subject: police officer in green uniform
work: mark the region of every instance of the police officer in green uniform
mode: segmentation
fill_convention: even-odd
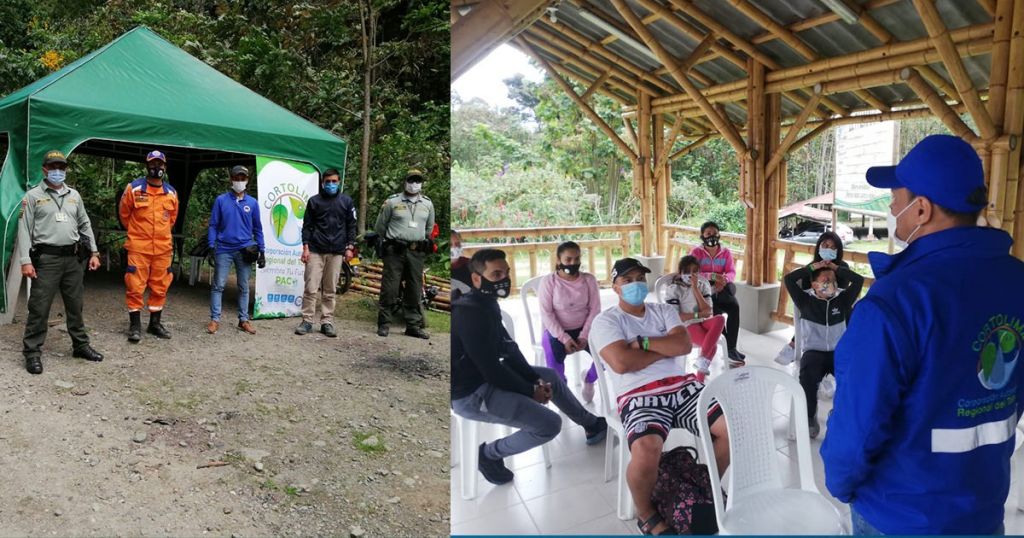
[[[90,223],[82,198],[77,191],[65,185],[67,162],[63,152],[53,150],[45,155],[43,165],[44,181],[28,191],[23,199],[18,231],[18,254],[23,275],[33,279],[28,304],[28,313],[23,342],[23,350],[27,371],[32,374],[42,374],[41,349],[46,337],[50,310],[54,296],[60,291],[65,306],[67,329],[73,343],[73,356],[91,361],[101,361],[104,357],[90,346],[82,315],[84,288],[84,261],[88,259],[89,270],[95,270],[101,265]]]
[[[391,318],[401,315],[406,319],[406,335],[426,339],[430,337],[424,330],[424,319],[421,307],[422,283],[424,260],[431,248],[428,238],[435,222],[435,212],[432,202],[420,193],[424,179],[421,170],[409,170],[404,181],[404,192],[389,197],[383,205],[376,222],[375,231],[383,242],[383,275],[381,288],[377,335],[384,337],[388,336]]]

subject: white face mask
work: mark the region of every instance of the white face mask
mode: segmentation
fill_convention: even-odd
[[[247,181],[232,181],[232,190],[237,193],[241,193],[244,192],[247,186]]]
[[[405,187],[406,192],[413,194],[417,194],[421,191],[422,183],[406,182]]]
[[[899,238],[896,234],[896,230],[899,217],[914,205],[920,198],[916,198],[902,210],[898,214],[894,215],[890,212],[887,216],[887,227],[889,236],[893,239],[894,245],[901,249],[905,249],[919,229],[920,225],[917,226],[905,240]]]
[[[455,260],[461,257],[463,251],[462,247],[450,247],[451,255],[451,260]]]

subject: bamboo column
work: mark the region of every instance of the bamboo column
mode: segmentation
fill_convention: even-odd
[[[1024,141],[1020,140],[1024,126],[1024,6],[1019,2],[1015,2],[1012,17],[1011,38],[1008,59],[1008,70],[1006,100],[1003,119],[1004,133],[1019,138],[1016,147],[1009,153],[1004,204],[1004,229],[1010,232],[1015,240],[1012,254],[1024,260],[1024,219],[1021,214],[1024,204],[1024,189],[1018,188],[1022,164],[1022,148]]]
[[[637,143],[638,157],[634,166],[634,178],[639,184],[641,215],[641,253],[645,256],[651,256],[655,232],[652,200],[654,193],[651,165],[652,161],[652,131],[650,107],[650,97],[646,94],[640,92],[637,96],[638,101],[637,118]]]
[[[750,265],[749,285],[761,286],[765,279],[765,260],[768,248],[764,241],[766,214],[769,209],[766,203],[765,159],[766,153],[766,124],[768,119],[766,115],[765,72],[764,66],[753,59],[748,59],[749,82],[748,87],[748,143],[750,157],[747,161],[747,169],[748,187],[751,192],[752,206],[747,225],[747,243],[745,263]]]
[[[668,219],[668,209],[667,204],[671,188],[670,164],[667,157],[672,147],[663,139],[665,119],[663,115],[655,115],[653,125],[654,158],[657,168],[653,176],[655,182],[654,199],[654,213],[656,236],[655,240],[656,253],[663,256],[667,255],[668,245],[667,231],[665,227]],[[673,133],[669,138],[673,143],[678,130],[673,128]],[[676,123],[681,125],[681,120],[677,119]]]
[[[764,264],[764,283],[773,284],[777,282],[776,266],[777,262],[777,250],[771,246],[772,240],[778,236],[778,212],[780,205],[780,186],[782,182],[781,174],[785,173],[786,167],[778,166],[774,173],[765,171],[765,179],[767,183],[765,191],[764,236],[765,259]],[[780,146],[779,137],[781,127],[781,95],[777,93],[766,96],[766,142],[764,154],[784,153],[787,149]],[[794,124],[790,129],[797,129],[799,124]]]

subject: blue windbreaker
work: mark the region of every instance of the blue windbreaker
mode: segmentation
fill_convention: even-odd
[[[215,200],[211,212],[208,229],[208,244],[215,249],[217,254],[237,251],[255,243],[261,252],[265,252],[265,245],[258,203],[255,198],[247,194],[240,200],[234,192],[228,192],[218,196]]]
[[[885,534],[992,534],[1002,523],[1010,482],[1010,461],[1024,388],[1024,365],[1017,365],[1024,343],[1024,263],[1008,254],[1012,240],[1006,232],[992,228],[960,227],[926,235],[913,242],[904,252],[891,256],[880,253],[868,254],[877,281],[854,309],[849,326],[835,353],[835,406],[821,450],[827,488],[836,498],[853,506],[867,521]]]

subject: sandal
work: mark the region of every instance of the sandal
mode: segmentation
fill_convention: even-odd
[[[646,520],[642,520],[638,518],[637,525],[640,531],[644,535],[653,535],[653,530],[661,523],[665,522],[664,518],[656,511]],[[671,525],[667,525],[667,529],[658,535],[677,535],[678,533]]]

